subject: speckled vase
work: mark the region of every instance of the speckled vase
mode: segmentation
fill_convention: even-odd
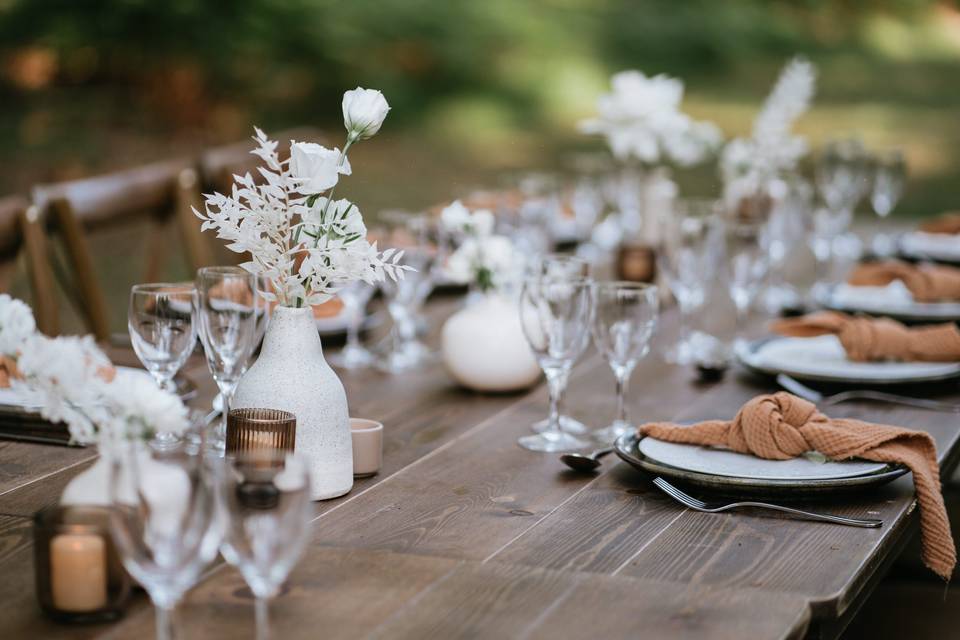
[[[312,500],[332,499],[350,492],[353,482],[352,445],[347,400],[343,385],[324,358],[321,342],[311,309],[278,306],[273,312],[258,359],[243,376],[237,387],[233,403],[233,408],[256,407],[280,409],[294,413],[297,419],[295,451],[309,460],[312,479]]]

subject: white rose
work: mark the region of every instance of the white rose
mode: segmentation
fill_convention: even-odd
[[[378,132],[390,108],[381,91],[357,87],[353,90],[344,93],[342,107],[345,127],[350,135],[358,139],[370,138]]]
[[[299,183],[299,192],[305,195],[321,194],[336,185],[340,174],[351,175],[351,168],[349,162],[345,155],[341,157],[341,152],[338,148],[330,149],[315,143],[299,142],[291,141],[291,147],[290,170],[293,176]]]
[[[475,211],[472,217],[471,224],[475,233],[480,236],[489,236],[493,231],[495,223],[495,218],[491,211],[485,209]]]
[[[456,200],[441,211],[441,221],[444,228],[448,231],[454,233],[464,233],[467,227],[470,223],[471,218],[469,210],[463,205],[461,201]]]
[[[30,308],[25,303],[6,294],[0,294],[0,355],[15,355],[29,336],[33,334],[36,329],[34,317]]]

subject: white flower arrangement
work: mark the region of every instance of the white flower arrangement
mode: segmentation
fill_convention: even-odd
[[[460,240],[459,247],[450,255],[446,267],[447,274],[453,281],[463,284],[473,283],[479,291],[486,292],[504,288],[518,279],[522,273],[524,265],[523,257],[508,237],[494,234],[495,218],[489,210],[482,209],[471,213],[459,200],[444,208],[441,214],[441,223],[445,231]]]
[[[597,103],[598,116],[581,122],[579,126],[582,133],[603,135],[615,156],[621,160],[633,159],[651,165],[670,160],[681,166],[692,166],[704,160],[722,143],[722,133],[712,122],[694,120],[680,110],[684,89],[683,81],[663,74],[649,77],[638,71],[624,71],[613,75],[611,80],[612,92],[599,97]]]
[[[808,152],[805,137],[792,134],[791,130],[796,120],[808,110],[815,91],[816,69],[810,62],[800,57],[795,57],[786,64],[754,122],[752,133],[749,138],[735,138],[725,146],[720,159],[720,170],[725,186],[725,197],[731,202],[753,195],[786,172],[795,169],[799,161]]]
[[[0,293],[0,354],[13,362],[16,370],[9,376],[11,387],[34,398],[40,407],[40,414],[48,421],[66,423],[73,443],[105,445],[121,439],[148,439],[158,432],[181,434],[189,425],[187,410],[177,395],[161,390],[148,376],[117,376],[109,360],[97,346],[91,336],[67,336],[51,338],[36,332],[33,315],[27,304]]]
[[[398,263],[403,253],[391,248],[382,253],[366,239],[367,232],[361,212],[356,205],[344,199],[333,200],[333,191],[342,175],[350,175],[352,171],[346,154],[352,145],[376,134],[390,109],[380,91],[358,88],[344,94],[342,105],[347,137],[343,150],[327,148],[315,143],[291,141],[290,159],[281,161],[276,150],[277,144],[257,128],[253,153],[266,163],[258,170],[265,182],[257,184],[251,175],[234,176],[233,193],[205,195],[205,212],[193,211],[203,221],[202,230],[215,229],[219,238],[226,240],[228,249],[238,253],[250,252],[253,260],[242,265],[248,271],[269,277],[275,292],[264,294],[284,306],[299,307],[325,302],[344,286],[359,279],[371,284],[387,278],[399,279],[408,268]]]

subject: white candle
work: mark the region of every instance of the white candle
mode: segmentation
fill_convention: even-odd
[[[54,607],[65,612],[89,612],[98,610],[106,606],[108,600],[105,540],[101,536],[93,534],[61,534],[52,539],[50,545],[50,561],[52,598]]]

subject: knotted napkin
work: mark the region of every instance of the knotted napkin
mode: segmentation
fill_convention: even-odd
[[[836,334],[850,360],[860,362],[893,360],[898,361],[939,362],[951,362],[960,361],[960,329],[953,323],[914,327],[909,327],[888,318],[878,318],[856,317],[833,311],[822,311],[795,318],[780,319],[772,323],[771,328],[774,332],[790,337],[810,337],[832,334]]]
[[[960,299],[960,269],[954,267],[933,265],[912,265],[901,261],[892,260],[860,264],[848,278],[848,283],[857,286],[884,286],[896,280],[902,281],[917,302],[955,301]]]
[[[941,577],[948,580],[956,563],[956,552],[941,492],[940,477],[934,440],[928,433],[852,419],[831,419],[819,412],[813,403],[785,392],[758,396],[744,404],[732,421],[720,420],[705,421],[689,426],[666,423],[648,423],[638,428],[641,434],[670,442],[721,447],[767,459],[782,460],[796,457],[808,451],[816,451],[833,460],[863,459],[877,462],[902,464],[911,470],[920,507],[922,548],[924,563]]]
[[[960,212],[948,212],[920,225],[919,230],[926,233],[947,234],[960,234]]]

